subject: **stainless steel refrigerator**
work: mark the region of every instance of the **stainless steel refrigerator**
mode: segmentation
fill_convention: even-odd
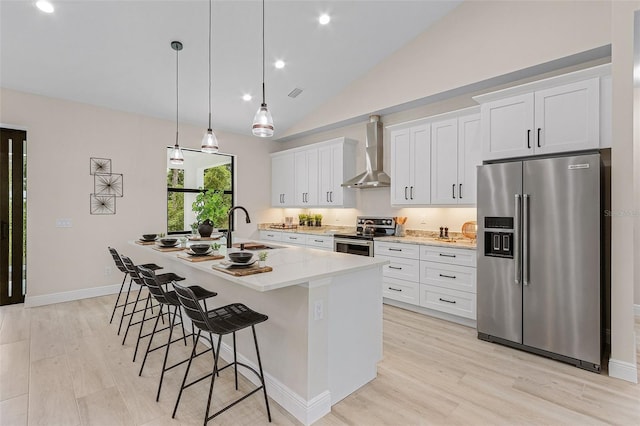
[[[478,253],[477,276],[477,329],[479,339],[505,344],[564,361],[592,371],[600,371],[601,359],[601,168],[600,153],[528,160],[482,165],[478,170]]]

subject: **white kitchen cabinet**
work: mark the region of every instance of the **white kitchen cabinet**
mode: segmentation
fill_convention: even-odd
[[[389,264],[383,266],[383,297],[415,305],[419,305],[419,296],[420,286],[419,282],[420,270],[420,246],[415,244],[409,244],[375,241],[374,252],[376,258],[383,258],[389,261]]]
[[[306,234],[294,232],[289,232],[266,230],[260,230],[260,239],[264,241],[271,241],[284,242],[282,243],[302,246],[329,251],[333,251],[333,236],[329,235]]]
[[[306,235],[298,233],[283,232],[282,238],[282,242],[286,244],[296,245],[300,245],[302,246],[306,245]]]
[[[547,83],[553,87],[544,88],[540,87],[536,90],[482,103],[481,107],[483,150],[482,160],[489,160],[593,149],[600,148],[600,76],[579,81],[553,86],[554,79]],[[482,102],[482,95],[477,98]]]
[[[343,138],[339,138],[334,141],[318,148],[318,157],[319,163],[318,172],[319,178],[318,205],[323,206],[351,207],[355,206],[355,190],[340,186],[345,180],[355,176],[355,152],[357,144],[356,141]]]
[[[318,149],[312,148],[294,153],[294,171],[295,205],[302,206],[313,206],[318,204]]]
[[[477,258],[475,250],[461,249],[446,247],[426,245],[420,245],[420,261],[428,261],[466,266],[476,267]]]
[[[391,205],[419,205],[430,204],[430,144],[430,124],[424,124],[391,131]]]
[[[271,161],[272,163],[272,182],[271,203],[273,207],[288,207],[294,205],[294,155],[291,153],[283,153],[285,154],[272,155]]]
[[[447,313],[458,316],[476,320],[477,315],[476,308],[477,301],[476,294],[457,291],[441,287],[420,284],[420,306],[438,311]]]
[[[314,248],[327,251],[334,251],[334,241],[333,236],[325,235],[321,235],[307,234],[305,240],[305,244],[307,247]]]
[[[260,233],[260,238],[261,240],[274,241],[282,241],[282,232],[267,230],[261,230]]]
[[[432,162],[431,173],[431,204],[441,205],[460,204],[476,204],[476,166],[481,164],[481,149],[480,114],[469,114],[462,116],[431,123],[431,158]]]

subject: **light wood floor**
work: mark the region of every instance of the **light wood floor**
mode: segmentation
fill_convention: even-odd
[[[315,424],[322,425],[423,425],[431,424],[498,425],[576,425],[597,424],[640,425],[640,386],[588,372],[551,360],[478,340],[472,329],[385,305],[384,312],[384,360],[379,364],[378,378],[334,406],[331,413]],[[160,402],[154,402],[161,359],[160,350],[149,357],[143,377],[138,377],[140,362],[132,363],[134,339],[130,336],[125,346],[121,346],[116,324],[109,325],[108,320],[114,295],[29,309],[16,305],[0,308],[0,426],[25,425],[202,425],[208,387],[207,380],[186,390],[175,421],[170,418],[184,366],[167,373]],[[255,395],[209,423],[225,425],[248,425],[267,424],[263,400]],[[222,373],[214,407],[233,395],[232,375]],[[271,400],[273,423],[281,426],[299,423]],[[204,372],[210,368],[210,358],[205,356],[193,364],[195,371]],[[189,349],[175,344],[174,360],[187,356]],[[241,388],[247,389],[250,385],[243,381]],[[635,327],[640,333],[640,320]]]

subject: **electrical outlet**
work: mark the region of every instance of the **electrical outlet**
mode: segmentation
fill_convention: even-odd
[[[314,320],[319,320],[323,319],[323,300],[319,300],[314,302]]]
[[[107,276],[111,276],[113,273],[113,267],[111,266],[105,266],[104,271],[104,275]]]
[[[421,216],[420,223],[422,224],[426,224],[427,222],[427,217],[425,216]]]

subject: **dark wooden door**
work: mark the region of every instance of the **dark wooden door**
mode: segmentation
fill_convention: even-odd
[[[26,216],[25,184],[26,160],[24,147],[26,140],[26,131],[0,128],[0,305],[20,303],[24,302],[25,262],[25,234],[24,227]]]

